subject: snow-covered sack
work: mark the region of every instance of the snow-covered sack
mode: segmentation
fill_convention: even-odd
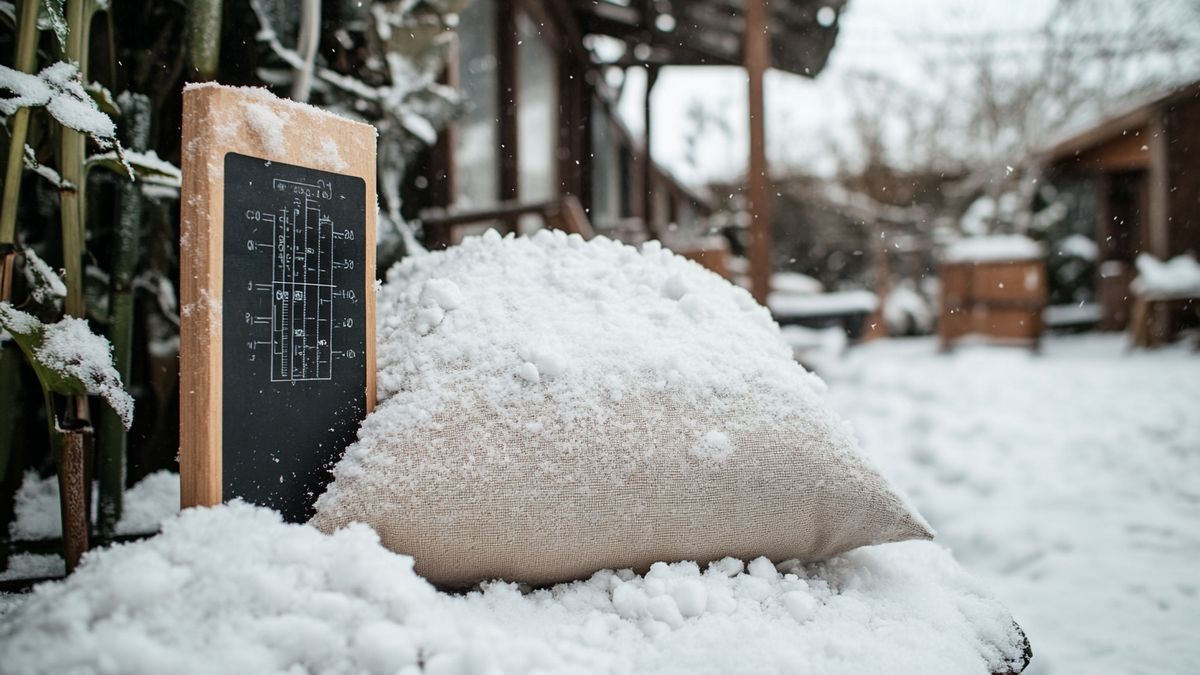
[[[1015,671],[1023,661],[1023,640],[1006,610],[934,543],[918,542],[861,550],[813,566],[721,559],[703,569],[694,563],[656,564],[643,578],[628,571],[600,571],[588,580],[524,594],[511,583],[492,583],[464,596],[440,593],[413,572],[411,558],[386,551],[368,527],[352,525],[328,537],[307,526],[284,524],[274,511],[236,503],[209,509],[191,509],[166,524],[160,537],[88,553],[81,567],[66,581],[41,585],[0,620],[0,673],[30,675],[73,673],[270,675],[276,673],[391,675],[403,674],[673,674],[782,673],[957,675]]]
[[[334,471],[335,480],[318,502],[314,525],[328,532],[355,521],[372,525],[387,548],[415,556],[417,572],[438,584],[462,585],[493,578],[541,584],[585,577],[601,568],[645,568],[659,560],[715,561],[724,557],[821,560],[856,547],[932,536],[928,528],[857,450],[853,431],[825,405],[822,382],[795,363],[771,316],[742,289],[651,242],[640,250],[612,241],[544,231],[528,238],[502,238],[493,231],[444,252],[412,257],[391,270],[379,297],[379,403]]]

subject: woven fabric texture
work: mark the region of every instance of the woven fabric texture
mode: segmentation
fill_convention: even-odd
[[[784,417],[765,427],[738,423],[754,400],[711,401],[711,410],[678,409],[671,397],[647,394],[625,398],[603,425],[580,423],[529,431],[539,417],[536,410],[502,420],[486,414],[484,405],[466,398],[463,407],[432,417],[427,426],[377,441],[360,471],[340,475],[336,499],[323,502],[313,524],[328,532],[354,521],[371,524],[387,548],[414,556],[418,573],[435,583],[455,587],[495,578],[540,585],[585,577],[600,568],[632,568],[643,572],[655,561],[695,560],[702,563],[724,557],[821,560],[859,546],[928,537],[932,534],[853,448],[853,437],[839,425],[813,425],[811,415]],[[700,431],[691,422],[699,417],[730,430],[725,458],[696,446]]]

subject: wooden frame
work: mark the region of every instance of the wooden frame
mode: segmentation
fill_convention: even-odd
[[[366,186],[365,240],[374,243],[376,226],[375,128],[276,97],[261,89],[244,89],[207,84],[188,86],[183,93],[182,140],[181,257],[180,434],[181,506],[214,505],[222,502],[222,348],[224,157],[231,152],[363,178]],[[374,303],[369,298],[366,304],[366,396],[368,412],[375,404]],[[364,271],[366,288],[374,289],[375,247],[367,244]],[[263,110],[284,121],[281,129],[264,128]],[[338,152],[311,147],[313,138],[332,139]]]

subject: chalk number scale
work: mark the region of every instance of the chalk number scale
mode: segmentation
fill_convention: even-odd
[[[281,511],[290,520],[306,520],[340,451],[351,443],[366,406],[364,391],[365,308],[364,244],[365,195],[363,179],[231,153],[225,157],[223,444],[226,450],[224,487],[227,497],[241,496]],[[332,407],[341,411],[331,417],[307,412]],[[297,444],[317,447],[293,452]]]

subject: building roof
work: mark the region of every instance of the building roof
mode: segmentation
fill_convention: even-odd
[[[1125,138],[1146,128],[1156,112],[1186,98],[1200,97],[1200,80],[1126,103],[1120,110],[1084,128],[1076,130],[1052,144],[1042,154],[1043,164],[1054,165],[1069,161],[1088,151]]]
[[[743,45],[744,21],[742,0],[573,0],[572,7],[585,34],[607,36],[638,45],[621,56],[618,65],[741,65],[743,61]],[[791,0],[769,4],[769,10],[773,68],[814,78],[825,66],[839,31],[838,16],[848,0]]]

